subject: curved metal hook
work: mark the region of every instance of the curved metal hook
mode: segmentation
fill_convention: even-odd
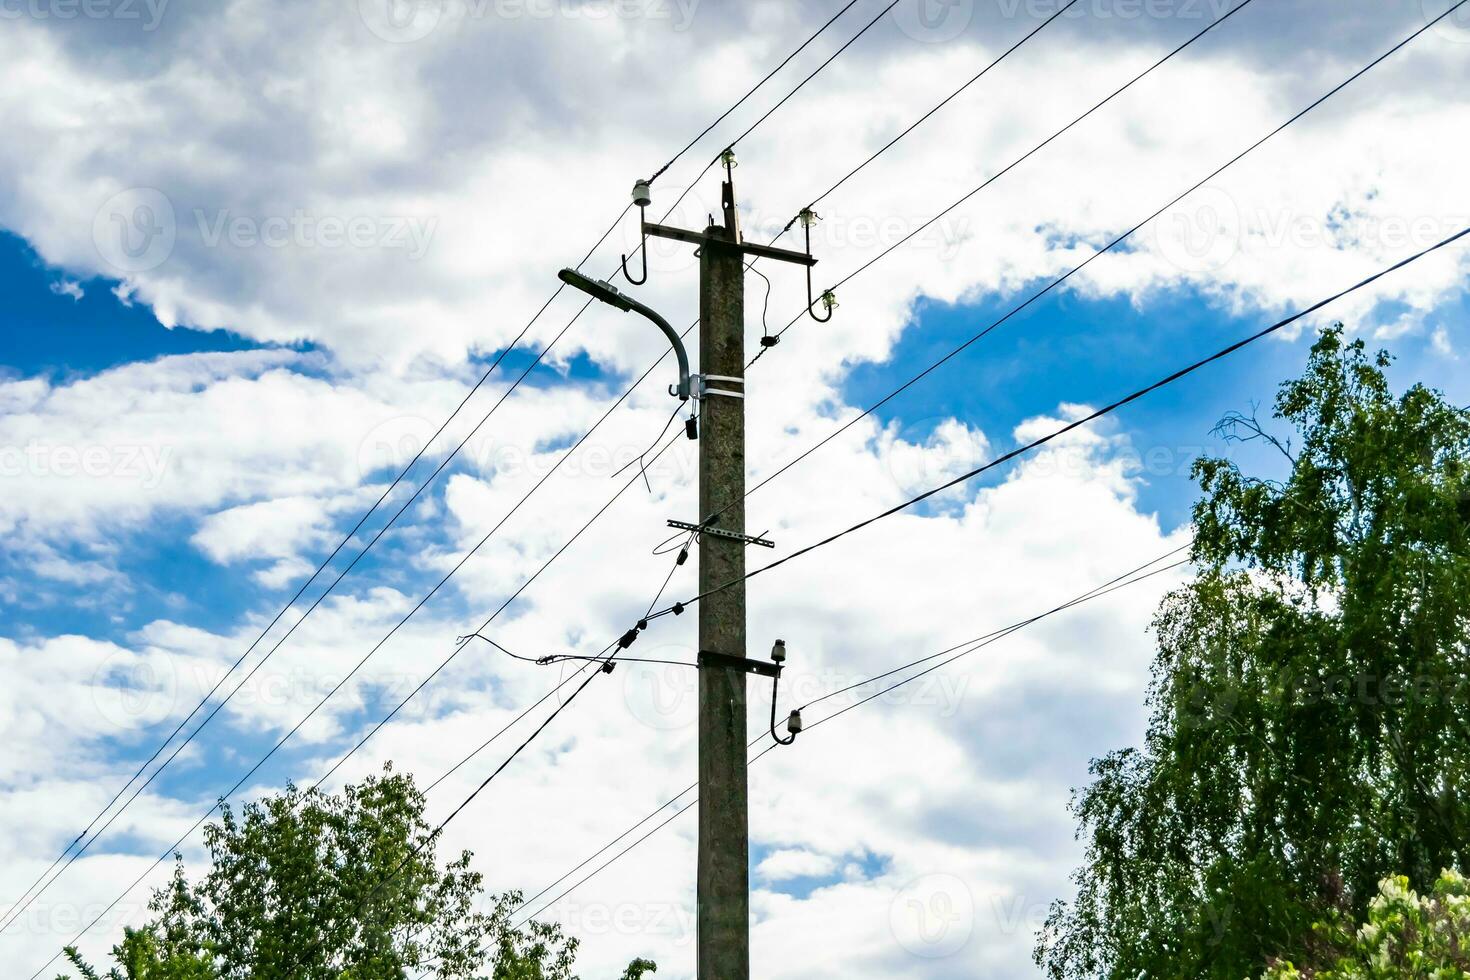
[[[640,206],[640,224],[641,240],[639,248],[642,261],[642,279],[635,279],[629,271],[627,263],[629,257],[625,254],[621,255],[622,272],[626,280],[633,285],[644,285],[648,280],[647,235],[646,230],[646,210],[645,206]]]
[[[788,746],[794,743],[800,730],[801,723],[799,711],[794,711],[795,721],[795,730],[790,730],[790,734],[783,738],[776,733],[776,705],[779,686],[779,672],[773,680],[773,685],[770,734],[776,743],[783,746]]]
[[[812,266],[808,265],[806,271],[808,303],[807,311],[815,322],[824,323],[830,321],[833,316],[833,305],[830,300],[831,290],[825,291],[819,299],[824,302],[826,309],[826,317],[818,316],[815,311],[815,306],[818,300],[813,298]],[[812,220],[816,217],[814,213],[804,209],[801,216],[804,225],[806,250],[807,255],[811,256],[810,231]]]

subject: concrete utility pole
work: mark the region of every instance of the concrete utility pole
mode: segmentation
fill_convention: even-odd
[[[713,222],[702,234],[645,222],[645,233],[700,246],[700,370],[696,390],[701,399],[699,473],[699,590],[704,597],[698,605],[699,659],[699,844],[697,878],[697,952],[699,980],[749,980],[749,924],[746,673],[774,676],[775,664],[747,659],[745,568],[745,549],[755,541],[745,531],[744,267],[748,255],[813,266],[809,254],[745,243],[741,234],[732,176],[733,155],[727,153],[722,199],[723,222]]]

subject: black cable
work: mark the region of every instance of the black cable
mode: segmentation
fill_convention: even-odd
[[[1028,42],[1049,25],[1063,16],[1078,0],[1068,0],[1060,8],[1003,52],[968,80],[925,113],[913,123],[816,197],[808,204],[806,209],[813,209],[832,193],[903,139],[995,68],[1019,48]]]
[[[839,17],[844,12],[854,4],[857,0],[852,0],[846,7],[842,8],[839,12],[820,29],[814,34],[798,48],[796,52],[795,52],[784,61],[777,68],[767,75],[765,79],[764,79],[754,87],[744,96],[736,103],[736,106],[732,106],[731,109],[726,111],[719,119],[722,119],[729,115],[730,112],[734,110],[734,108],[744,101],[757,89],[767,80],[775,74],[780,68],[790,61],[793,56],[812,42],[815,38],[817,36]],[[485,378],[481,378],[481,382],[476,385],[476,389],[481,386],[486,378],[488,378],[490,371],[493,371],[495,365],[500,363],[500,362],[509,352],[513,348],[515,343],[518,343],[520,339],[524,337],[525,333],[529,330],[530,327],[541,315],[545,311],[561,292],[564,287],[565,289],[564,284],[559,286],[553,293],[551,297],[546,301],[538,312],[526,326],[521,332],[518,336],[515,341],[513,341],[511,346],[502,351],[500,355],[491,367],[486,373]],[[789,93],[778,102],[776,106],[769,110],[753,125],[745,130],[738,139],[742,139],[748,135],[757,127],[772,115],[776,109],[777,109],[787,101],[794,93],[794,91],[798,90],[803,87],[818,73],[835,59],[836,55],[834,55],[825,62],[823,64],[816,72],[814,72],[801,82],[793,92]],[[596,250],[598,248],[604,243],[624,217],[625,217],[629,210],[631,210],[632,205],[626,205],[620,213],[617,219],[608,228],[602,235],[599,239],[583,258],[581,262],[578,263],[577,268],[580,269],[581,267]],[[660,175],[664,172],[681,156],[686,152],[689,147],[687,146],[682,150],[672,159],[663,167],[657,172],[656,176]],[[443,584],[442,582],[432,590],[414,609],[410,614],[411,615],[433,596]],[[438,434],[442,432],[458,413],[459,409],[457,408],[455,413],[451,414],[451,416],[445,420],[445,422],[441,426],[438,432],[436,432],[435,438],[437,438]],[[866,31],[866,30],[873,25],[870,23],[869,25],[865,26],[861,32],[852,39],[851,39],[845,44],[839,50],[838,54],[845,50],[856,38]],[[56,864],[61,860],[61,857],[65,857],[68,851],[75,845],[75,840],[73,843],[68,845],[67,849],[63,850],[62,856],[58,857],[57,861],[53,863],[51,867],[54,868]],[[66,867],[63,867],[56,877],[59,877],[60,873],[64,873],[67,867],[79,857],[81,852],[80,851],[70,859],[67,863]],[[57,953],[44,965],[38,973],[44,971],[61,953]],[[247,778],[267,760],[263,759],[243,778]],[[207,819],[208,815],[213,812],[213,807],[211,809],[199,822],[194,825],[194,828],[191,828],[190,833],[199,826],[199,823],[202,823],[203,819]],[[645,378],[649,372],[650,373],[656,365],[662,361],[662,357],[660,357],[649,369],[644,375]],[[429,443],[426,444],[423,450],[421,450],[419,456],[416,456],[414,462],[427,450],[428,446],[432,444],[433,440],[431,439]],[[464,404],[468,402],[469,398],[475,393],[473,388],[469,396],[468,394],[461,404],[460,408],[462,408]],[[116,902],[121,900],[122,895],[119,898],[109,905],[107,910],[104,910],[103,914],[105,915],[106,911],[110,911],[111,908],[116,905]],[[154,758],[163,751],[163,749],[167,747],[168,742],[166,740],[164,744],[155,754]],[[39,897],[39,893],[33,896],[26,902],[26,907],[38,897]],[[12,917],[12,922],[14,917],[16,917],[24,911],[24,907],[16,911],[15,911]],[[372,734],[376,732],[381,727],[381,723],[373,729],[373,731],[369,733],[368,737],[370,738]],[[614,404],[614,407],[622,401],[627,396],[628,392],[625,392],[623,396]],[[708,165],[706,165],[705,169],[700,173],[707,173],[710,168],[713,164],[713,160],[712,163]],[[271,755],[280,748],[280,744],[284,743],[278,743],[271,751]],[[289,604],[279,613],[277,619],[279,616],[284,614],[285,610],[290,608]],[[332,693],[334,693],[341,688],[341,683],[335,687],[334,686]],[[299,729],[300,725],[295,728],[293,728],[291,733],[288,733],[287,738],[297,730]],[[365,739],[361,742],[357,744],[359,745],[355,747],[353,751],[356,751],[356,748],[360,748],[363,743],[367,740]],[[371,510],[366,514],[365,514],[362,520],[365,521],[372,512]],[[713,125],[706,128],[706,130],[701,135],[701,136],[710,131],[713,127]],[[590,303],[583,306],[581,310],[578,312],[577,316],[580,316],[581,312],[586,309],[586,305],[590,305]],[[463,559],[459,565],[454,566],[456,571],[463,565]],[[408,467],[405,468],[405,473],[413,466],[413,462],[411,462]],[[138,793],[136,793],[130,798],[129,803],[137,797]],[[394,714],[401,709],[402,705],[401,703],[399,707],[394,709]],[[187,725],[187,717],[184,722],[180,724],[180,731],[185,723]],[[126,791],[127,787],[125,786],[123,790],[119,791],[119,796]],[[395,626],[393,631],[395,634],[397,630],[402,624],[401,622],[399,626]],[[346,540],[345,538],[343,544],[345,545],[346,541],[351,539],[351,535],[350,534]],[[562,459],[566,459],[566,455],[570,455],[570,449],[568,453],[563,455]],[[417,694],[417,691],[422,689],[422,685],[413,692]],[[129,780],[129,786],[137,778],[135,775],[134,780]],[[87,832],[83,831],[85,832],[81,835],[80,835],[78,839],[85,836]],[[44,878],[46,873],[49,873],[50,870],[49,867],[47,872],[43,873],[42,877]],[[343,683],[353,675],[349,674],[348,678],[344,678]],[[354,667],[354,673],[361,666],[361,662],[356,669]],[[698,138],[692,142],[688,145],[691,146],[696,142]],[[93,824],[95,824],[95,819],[100,819],[101,814],[99,814],[98,818],[94,818]],[[133,886],[130,886],[129,891],[131,890],[131,887],[136,887],[137,882],[135,882]],[[577,317],[573,317],[572,323],[574,323]],[[149,763],[145,763],[143,768],[145,769]],[[684,195],[681,195],[679,199],[681,202]],[[222,677],[220,683],[223,684],[224,677]],[[93,835],[93,840],[95,841],[97,835]],[[178,753],[177,751],[173,754],[175,758]],[[112,820],[116,818],[117,814],[114,814]],[[518,590],[516,595],[520,595],[520,590]],[[50,883],[49,881],[45,887],[49,887]],[[506,607],[502,605],[501,609],[503,610]],[[389,637],[390,637],[394,634],[390,632]],[[378,647],[375,647],[373,652],[375,652]],[[228,677],[228,672],[223,676]],[[568,329],[571,325],[571,323],[568,323]],[[544,356],[545,352],[544,350],[541,355]],[[391,492],[392,488],[391,486],[388,492]],[[243,662],[244,656],[243,654],[241,659]],[[235,790],[233,789],[229,792],[233,793]],[[89,844],[84,846],[83,850],[85,850],[85,846],[90,846]],[[402,475],[400,475],[399,479],[402,480]],[[688,331],[686,329],[685,334],[687,335]],[[384,642],[389,638],[385,637]],[[659,455],[663,455],[661,450]],[[538,487],[542,484],[538,483],[537,485]],[[32,889],[28,888],[27,891],[28,892]],[[438,670],[434,671],[437,675]],[[586,436],[584,435],[583,439],[585,440]],[[561,464],[559,460],[557,465]],[[688,191],[686,188],[685,195]],[[541,569],[544,571],[545,566]],[[368,656],[372,655],[371,651]],[[313,713],[315,712],[316,708],[314,708]],[[342,763],[339,761],[338,766]],[[54,881],[55,877],[50,880]],[[586,435],[590,435],[590,429],[588,434]],[[579,444],[583,440],[579,440]],[[612,499],[616,500],[616,496]],[[524,503],[524,499],[520,503]],[[609,501],[609,505],[610,505],[612,501]],[[599,514],[603,513],[599,510]],[[339,545],[339,551],[341,546],[343,545]],[[238,786],[234,788],[238,790]],[[690,328],[691,330],[693,325],[692,324]],[[565,327],[563,331],[564,333],[566,328]],[[579,530],[578,534],[582,533]],[[470,557],[467,554],[466,558]],[[139,881],[143,880],[140,877]],[[385,491],[385,498],[387,494]],[[452,570],[451,575],[454,574]],[[308,579],[308,586],[310,582]],[[303,592],[305,588],[303,585]],[[441,663],[441,670],[443,665]],[[556,553],[559,555],[561,552]],[[330,697],[331,693],[327,696]],[[110,802],[109,807],[112,805]],[[676,207],[678,202],[676,201]],[[354,530],[354,534],[357,532]],[[247,656],[249,651],[247,650]],[[238,685],[236,689],[238,691]],[[171,738],[174,736],[170,736],[170,740]],[[158,774],[155,772],[155,776]],[[104,814],[106,811],[104,808]],[[178,843],[182,843],[182,839],[181,841]],[[31,886],[33,889],[34,885]],[[641,383],[642,378],[640,378]],[[604,420],[606,417],[604,415]],[[462,449],[463,442],[461,446]],[[397,481],[395,481],[396,486]],[[606,508],[604,506],[604,511]],[[361,522],[359,522],[360,527]],[[538,570],[538,575],[540,573]],[[525,587],[523,585],[522,589]],[[318,704],[318,709],[320,706]],[[351,754],[349,751],[349,756]],[[150,758],[150,763],[152,761]],[[111,820],[109,820],[110,825]],[[669,210],[672,211],[672,208]],[[519,504],[516,506],[519,507]],[[585,527],[582,529],[585,530]],[[327,560],[330,561],[330,558]],[[269,627],[266,629],[269,630]],[[381,643],[378,645],[381,646]],[[269,758],[269,755],[266,757]],[[257,639],[257,643],[259,642]],[[345,759],[341,761],[345,761]],[[498,610],[497,613],[498,616]],[[452,660],[452,654],[451,657]],[[196,732],[197,735],[197,729]],[[161,766],[160,769],[161,772]],[[100,915],[99,918],[100,921]]]
[[[839,18],[858,2],[850,0],[844,6],[762,79],[693,139],[652,175],[649,180],[650,185],[706,135],[738,108],[777,73],[788,64]]]
[[[1438,21],[1431,21],[1300,111],[1217,169],[1194,184],[1061,276],[1052,281],[1001,317],[979,331],[834,430],[775,471],[760,480],[746,492],[747,497],[771,482],[942,366],[1067,282],[1097,259],[1106,254],[1181,201],[1311,112],[1432,27]],[[845,278],[843,284],[869,268],[903,242],[898,242]],[[925,224],[931,224],[982,188],[977,188]],[[783,329],[782,333],[806,314],[799,312]],[[764,348],[747,366],[753,365],[766,352]],[[1459,0],[1458,7],[1470,0]],[[1441,17],[1447,16],[1456,8],[1452,8]]]
[[[825,695],[807,703],[803,708],[823,702],[846,692],[957,651],[962,652],[920,674],[902,680],[863,700],[825,717],[806,727],[808,732],[860,705],[879,697],[1031,625],[1081,604],[1089,602],[1187,564],[1188,560],[1150,571],[1145,571],[1190,546],[1175,549],[1049,610],[956,645],[938,653]],[[520,905],[512,914],[517,915],[553,889],[695,789],[698,784],[694,782]],[[697,803],[697,797],[592,872],[569,887],[522,920],[522,924],[539,917],[573,891],[610,866]],[[751,765],[776,747],[773,743],[749,760]],[[766,738],[763,734],[749,743],[748,748],[753,748]]]
[[[1343,298],[1469,235],[1468,228],[1306,308],[1101,408],[921,494],[733,580],[702,592],[678,605],[685,607],[771,570],[896,514],[1050,442],[1065,434],[1105,416],[1133,402],[1294,323]],[[674,612],[671,607],[647,617],[651,620]]]
[[[1254,0],[1243,0],[1239,4],[1189,38],[1046,139],[979,184],[940,212],[893,243],[831,287],[828,291],[836,290],[921,233],[1095,113],[1249,5]],[[778,340],[807,313],[803,310],[775,335]],[[765,353],[764,349],[752,359],[752,363]]]
[[[796,94],[825,69],[893,9],[902,0],[892,0],[878,14],[784,96],[738,136],[726,145],[731,149],[762,124]]]

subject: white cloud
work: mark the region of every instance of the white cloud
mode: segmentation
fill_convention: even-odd
[[[34,575],[114,589],[117,539],[183,522],[182,543],[270,588],[297,582],[433,431],[474,379],[464,355],[504,346],[649,169],[787,51],[812,13],[791,4],[700,5],[689,32],[623,19],[487,19],[456,13],[416,44],[382,42],[347,4],[234,3],[174,10],[151,39],[21,20],[0,36],[8,94],[0,94],[0,219],[69,276],[126,276],[114,293],[174,326],[223,326],[263,341],[312,340],[318,349],[172,356],[78,377],[0,379],[0,447],[8,467],[0,529]],[[1024,976],[1035,911],[1062,893],[1076,850],[1064,802],[1093,754],[1138,739],[1151,612],[1170,576],[1047,621],[808,734],[751,769],[754,840],[774,852],[758,869],[756,974],[771,977]],[[1007,293],[1068,269],[1407,32],[1404,15],[1365,2],[1338,16],[1331,55],[1272,65],[1265,52],[1326,43],[1280,12],[1194,49],[849,285],[833,324],[800,323],[750,375],[749,466],[759,481],[859,412],[841,393],[854,363],[887,360],[921,298],[944,304]],[[394,532],[409,560],[369,586],[348,581],[246,685],[191,761],[199,790],[142,798],[119,830],[161,849],[244,768],[256,740],[286,732],[490,529],[497,537],[297,738],[304,751],[261,780],[315,779],[362,729],[366,708],[397,703],[603,506],[667,417],[667,364],[522,507],[518,503],[604,409],[608,381],[523,385],[469,443],[462,467]],[[1124,431],[1082,429],[939,507],[900,515],[750,583],[752,647],[784,636],[792,650],[782,708],[957,643],[1081,592],[1183,541],[1137,508],[1138,472]],[[1465,107],[1423,97],[1423,79],[1462,84],[1464,46],[1435,32],[1172,212],[1160,225],[1074,280],[1083,293],[1148,305],[1167,291],[1193,288],[1224,309],[1264,317],[1316,299],[1400,257],[1455,216]],[[17,894],[154,744],[114,716],[176,722],[275,612],[260,609],[229,629],[160,621],[115,643],[73,636],[0,639],[0,736],[26,750],[5,756],[3,886]],[[473,847],[492,887],[537,889],[693,780],[692,671],[628,663],[596,682],[452,829],[446,847]],[[1149,63],[1188,24],[1088,19],[1043,36],[819,207],[817,287],[839,279]],[[875,30],[739,148],[747,232],[761,238],[983,63],[1021,25],[1006,19],[942,46]],[[1067,403],[989,434],[949,416],[887,425],[871,417],[750,498],[748,523],[790,553],[1085,411]],[[648,554],[669,518],[696,519],[691,445],[682,443],[651,472],[652,494],[636,483],[490,629],[521,653],[595,652],[642,614],[672,559]],[[691,973],[694,818],[689,814],[554,909],[585,942],[584,975],[612,975],[634,954],[659,958],[663,977]],[[390,757],[428,781],[563,677],[474,644],[336,777],[353,779]],[[1421,325],[1463,286],[1462,252],[1389,279],[1371,295],[1393,311],[1371,319],[1368,298],[1330,310],[1367,330]],[[604,372],[641,371],[664,343],[645,323],[596,307],[557,345],[553,367],[584,353]],[[58,903],[92,904],[142,869],[116,838],[56,885]],[[682,328],[696,314],[689,249],[656,249],[646,299]],[[905,915],[935,891],[963,911],[964,942],[937,959]],[[543,707],[430,797],[440,817],[544,718]],[[688,660],[697,641],[691,615],[657,621],[634,652]],[[177,233],[166,256],[119,253],[108,236],[166,214]],[[806,300],[798,269],[772,268],[771,326],[779,329]],[[479,393],[439,446],[456,444],[506,390],[505,374]],[[657,214],[716,147],[700,146],[656,185]],[[7,938],[28,959],[70,937],[47,924]],[[629,219],[593,261],[600,274],[637,241]],[[529,336],[544,344],[579,306],[563,296]],[[841,876],[798,900],[777,887],[796,875]],[[675,219],[693,225],[718,203],[704,184]],[[750,685],[752,731],[769,722],[766,688]],[[729,121],[734,133],[776,98],[774,88]],[[693,592],[692,564],[675,577],[663,601]]]

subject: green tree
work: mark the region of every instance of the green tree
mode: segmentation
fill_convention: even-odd
[[[1226,437],[1266,440],[1286,458],[1290,473],[1280,482],[1248,477],[1227,459],[1201,458],[1193,470],[1203,492],[1194,510],[1196,581],[1166,598],[1154,622],[1158,643],[1145,744],[1093,762],[1094,782],[1073,799],[1086,851],[1074,902],[1055,905],[1037,944],[1036,959],[1052,977],[1256,977],[1274,957],[1303,948],[1314,922],[1340,907],[1360,915],[1381,878],[1400,870],[1417,889],[1432,886],[1441,867],[1465,867],[1470,834],[1467,792],[1470,637],[1470,414],[1421,385],[1395,396],[1384,374],[1390,358],[1345,341],[1338,325],[1315,343],[1305,374],[1280,388],[1274,416],[1295,429],[1298,449],[1246,415],[1221,423]]]
[[[169,886],[155,892],[150,907],[154,917],[143,929],[129,930],[113,952],[116,965],[105,975],[110,980],[400,980],[426,973],[438,980],[571,980],[578,943],[556,925],[532,921],[513,928],[509,921],[522,902],[518,892],[489,897],[487,912],[479,909],[482,877],[470,868],[471,854],[465,851],[441,867],[436,856],[437,839],[423,817],[424,799],[409,776],[394,774],[389,766],[381,777],[371,777],[335,795],[293,787],[236,811],[223,805],[219,822],[207,825],[204,840],[212,861],[208,873],[196,885],[187,878],[180,858]],[[67,958],[85,980],[102,978],[71,948]],[[656,966],[641,959],[630,965],[623,980],[637,980]]]
[[[1398,980],[1405,977],[1426,980],[1463,980],[1470,977],[1470,887],[1460,874],[1446,870],[1436,882],[1432,893],[1422,896],[1412,890],[1407,877],[1398,876],[1381,881],[1378,895],[1368,904],[1367,921],[1360,926],[1341,912],[1314,927],[1315,950],[1309,965],[1299,968],[1289,961],[1280,960],[1263,975],[1263,980]]]

